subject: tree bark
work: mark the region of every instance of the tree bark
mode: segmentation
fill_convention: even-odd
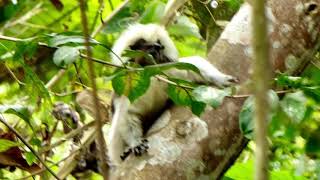
[[[155,126],[148,136],[150,148],[148,155],[138,158],[131,156],[116,170],[112,171],[112,177],[115,179],[137,179],[141,180],[158,179],[193,179],[201,177],[204,178],[217,179],[221,178],[223,174],[233,163],[246,145],[248,140],[244,138],[239,129],[238,115],[245,98],[227,98],[220,108],[214,109],[208,108],[205,113],[201,116],[201,120],[195,118],[187,108],[175,106],[168,111]],[[268,32],[271,47],[270,52],[270,60],[273,67],[273,71],[278,70],[283,72],[286,71],[291,73],[295,72],[305,65],[309,58],[313,56],[318,45],[317,41],[319,37],[320,21],[320,0],[269,0],[267,6],[266,14],[269,21]],[[250,47],[251,35],[250,18],[251,20],[251,8],[249,4],[244,4],[225,29],[216,43],[209,52],[208,57],[209,61],[217,67],[223,72],[230,74],[240,79],[239,89],[238,94],[247,94],[251,93],[250,87],[255,83],[249,83],[249,77],[251,72],[252,54],[252,48]]]

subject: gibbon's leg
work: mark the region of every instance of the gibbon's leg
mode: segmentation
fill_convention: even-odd
[[[119,165],[121,162],[120,156],[124,149],[125,145],[125,143],[121,135],[120,129],[125,120],[123,114],[127,113],[130,103],[126,97],[122,96],[121,97],[117,97],[113,99],[113,108],[114,110],[111,125],[111,127],[109,131],[109,138],[108,155],[112,165]]]
[[[126,124],[123,124],[123,125],[120,130],[121,135],[123,139],[128,147],[127,148],[121,156],[122,161],[123,160],[132,152],[136,156],[140,156],[147,151],[148,148],[146,139],[143,139],[143,132],[141,119],[136,115],[134,113],[130,113],[130,111],[128,111],[126,117]]]
[[[113,105],[115,111],[113,115],[111,126],[109,134],[109,150],[108,152],[110,160],[113,165],[119,165],[130,153],[134,153],[137,156],[139,156],[146,152],[148,148],[147,144],[147,140],[142,139],[143,135],[141,121],[138,116],[130,112],[130,102],[127,97],[123,96],[114,99]]]
[[[199,69],[201,75],[192,71],[188,70],[180,70],[176,69],[168,71],[169,75],[173,76],[174,77],[192,81],[194,82],[203,83],[208,83],[213,84],[219,87],[223,87],[228,86],[234,83],[238,82],[238,79],[230,75],[225,74],[219,71],[218,69],[205,59],[199,56],[193,56],[189,57],[179,58],[179,62],[182,62],[191,64],[195,66]]]

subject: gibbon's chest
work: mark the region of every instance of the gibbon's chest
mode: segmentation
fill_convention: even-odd
[[[149,88],[144,95],[140,97],[131,104],[128,111],[137,115],[140,116],[143,128],[145,133],[160,116],[166,109],[172,105],[172,101],[168,99],[167,90],[167,84],[155,78],[151,78],[151,83]]]

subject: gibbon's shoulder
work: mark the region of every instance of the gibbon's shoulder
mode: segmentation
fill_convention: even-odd
[[[138,40],[143,39],[147,42],[152,44],[153,43],[157,43],[157,41],[161,41],[160,42],[164,47],[163,53],[170,59],[175,60],[179,59],[178,58],[178,52],[173,42],[170,38],[169,35],[163,26],[155,24],[140,24],[136,23],[136,24],[129,25],[129,26],[119,37],[115,42],[113,46],[112,51],[120,57],[125,62],[129,59],[125,57],[121,57],[122,54],[124,50],[129,49],[129,47],[137,42]],[[112,62],[117,65],[121,65],[121,62],[117,56],[112,53],[111,54]]]

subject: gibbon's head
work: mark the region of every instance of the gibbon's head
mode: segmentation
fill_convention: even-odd
[[[131,61],[132,60],[140,64],[141,66],[154,64],[149,60],[142,58],[130,59],[127,57],[123,57],[122,55],[124,51],[129,49],[134,50],[141,50],[152,55],[156,63],[161,64],[159,63],[164,63],[173,61],[177,61],[178,57],[178,52],[173,42],[170,38],[166,30],[162,26],[154,24],[145,24],[147,25],[139,24],[134,24],[129,26],[127,30],[123,32],[113,45],[112,51],[116,54],[121,58],[123,62]],[[117,65],[122,65],[122,63],[117,56],[112,53],[111,52],[112,62]]]

